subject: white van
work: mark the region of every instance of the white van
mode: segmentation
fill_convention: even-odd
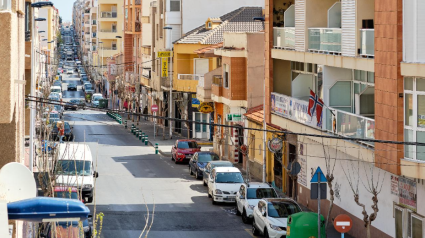
[[[62,90],[61,86],[51,86],[50,91],[52,93],[58,93],[61,99],[62,97]]]
[[[244,185],[244,180],[241,173],[239,169],[234,167],[215,167],[211,172],[208,181],[208,197],[212,197],[212,203],[216,205],[216,202],[235,203],[236,201],[236,195],[240,188],[243,183]]]
[[[60,144],[59,151],[59,157],[56,165],[55,170],[57,177],[56,182],[56,186],[75,187],[79,189],[82,195],[83,199],[87,198],[87,202],[91,203],[93,199],[94,177],[98,178],[98,173],[94,170],[92,156],[91,151],[88,145],[83,143],[66,143]]]

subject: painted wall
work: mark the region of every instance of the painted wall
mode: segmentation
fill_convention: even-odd
[[[292,95],[291,88],[292,81],[291,78],[291,66],[290,61],[279,60],[277,59],[272,59],[273,61],[273,92],[275,92],[290,96]]]
[[[246,62],[247,66],[247,95],[248,109],[263,104],[264,94],[264,59],[264,53],[265,49],[264,38],[264,33],[244,33],[247,37],[247,58]],[[260,90],[260,86],[263,87]]]
[[[233,1],[225,0],[216,0],[212,2],[208,0],[184,0],[181,7],[182,25],[182,33],[184,34],[191,30],[204,24],[208,17],[216,18],[235,10],[243,6],[261,6],[263,9],[265,5],[265,0],[231,0]]]

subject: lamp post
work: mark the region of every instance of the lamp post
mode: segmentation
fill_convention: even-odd
[[[31,8],[33,9],[31,19],[32,25],[30,26],[34,29],[31,30],[32,34],[31,43],[31,83],[30,94],[34,99],[35,95],[35,71],[34,73],[35,67],[35,52],[34,48],[35,48],[34,42],[35,38],[35,21],[45,21],[45,18],[40,18],[34,19],[34,8],[40,8],[48,6],[52,7],[54,3],[48,2],[37,2],[31,4]],[[35,124],[36,106],[35,102],[30,102],[30,139],[29,168],[31,172],[33,172],[34,156],[34,144],[35,128]]]
[[[169,75],[170,79],[169,98],[169,119],[170,117],[169,124],[169,129],[170,139],[172,139],[172,106],[173,98],[172,100],[173,81],[173,73],[172,69],[173,65],[173,57],[171,39],[172,31],[172,27],[168,26],[162,28],[169,31],[168,37],[169,43],[169,49],[171,53],[170,56],[170,66]],[[163,60],[162,57],[161,60]]]
[[[115,95],[116,97],[115,92],[116,83],[114,79],[114,85],[112,93],[113,97],[112,109],[114,110],[115,108]],[[121,40],[121,44],[123,42],[122,39],[122,36],[116,36],[117,40],[118,39],[121,39],[120,42]],[[123,47],[120,47],[120,55],[123,49]],[[117,67],[116,68],[117,70]]]
[[[100,69],[99,71],[100,65],[100,57],[101,59],[99,52],[99,48],[98,51],[98,70],[97,68],[98,74],[101,74],[100,72],[102,71]],[[103,43],[104,42],[100,41],[98,43],[100,48],[100,44],[102,44],[102,48],[101,46],[102,50],[102,62],[103,60]],[[102,68],[103,70],[103,65]]]

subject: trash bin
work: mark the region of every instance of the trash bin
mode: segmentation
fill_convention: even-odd
[[[97,107],[102,108],[108,108],[108,99],[99,99],[99,106]]]
[[[297,238],[314,237],[318,237],[318,217],[317,213],[309,212],[301,212],[290,215],[288,218],[287,227],[287,231],[286,238]],[[321,214],[321,238],[326,238],[325,219]]]

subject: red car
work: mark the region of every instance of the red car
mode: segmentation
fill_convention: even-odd
[[[199,152],[201,148],[197,143],[196,141],[192,140],[177,140],[171,151],[172,155],[172,160],[174,160],[176,164],[180,162],[188,162],[196,152]]]

